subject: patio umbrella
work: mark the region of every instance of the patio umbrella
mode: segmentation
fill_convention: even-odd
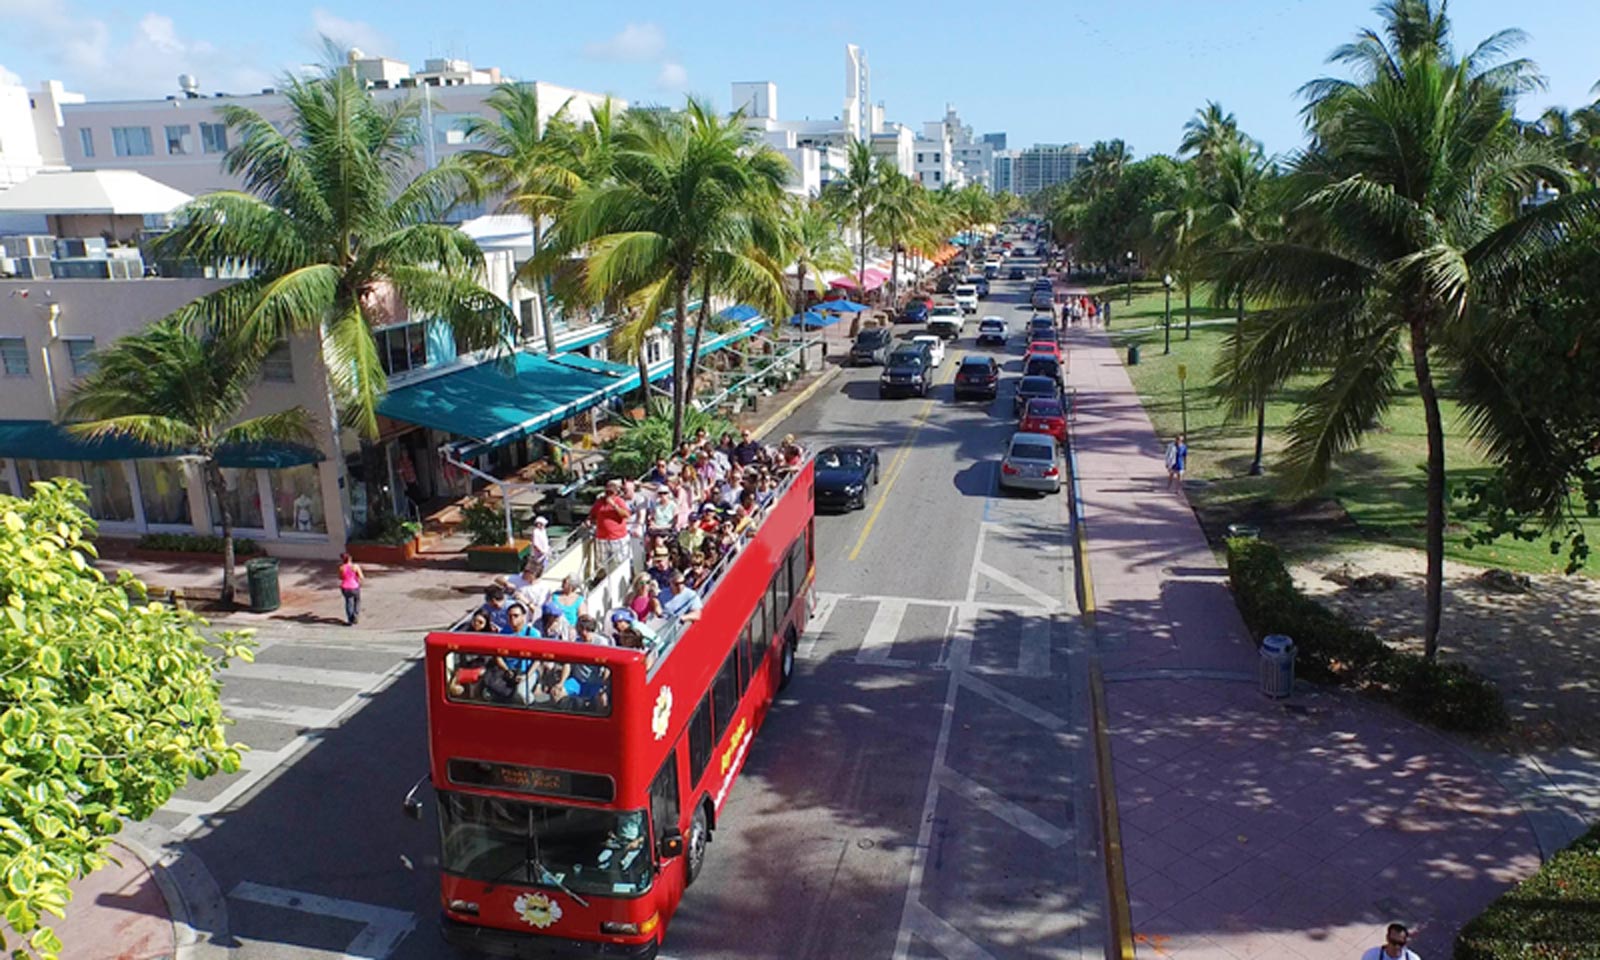
[[[872,310],[869,306],[848,300],[839,300],[825,301],[817,305],[817,309],[831,313],[857,313]]]
[[[808,311],[803,314],[790,317],[788,321],[790,325],[806,328],[818,328],[828,326],[838,321],[838,317],[828,317],[815,311]]]

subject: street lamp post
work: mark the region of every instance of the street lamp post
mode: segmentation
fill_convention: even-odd
[[[1132,273],[1135,254],[1131,250],[1125,253],[1126,269],[1126,304],[1131,305]]]
[[[1171,326],[1171,295],[1173,283],[1173,278],[1169,273],[1162,277],[1165,294],[1164,323],[1164,354],[1170,354]]]

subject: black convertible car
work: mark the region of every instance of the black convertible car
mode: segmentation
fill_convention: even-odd
[[[815,502],[817,509],[837,509],[844,510],[865,508],[866,487],[877,484],[879,477],[879,459],[875,450],[861,446],[836,446],[823,449],[816,455],[815,476]]]

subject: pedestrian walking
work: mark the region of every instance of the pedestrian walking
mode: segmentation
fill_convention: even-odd
[[[1185,434],[1178,434],[1167,446],[1165,456],[1165,462],[1168,474],[1168,482],[1167,487],[1170,491],[1176,486],[1180,491],[1185,470],[1188,451]]]
[[[629,562],[629,540],[628,523],[631,513],[622,495],[622,485],[617,479],[607,480],[603,495],[596,500],[591,509],[589,518],[603,568],[608,572],[621,564]]]
[[[1407,927],[1399,923],[1390,923],[1386,929],[1385,944],[1370,949],[1363,953],[1362,960],[1421,960],[1420,956],[1408,948],[1409,932]]]
[[[364,579],[364,574],[359,565],[355,563],[349,553],[341,553],[341,563],[339,568],[340,590],[343,597],[347,624],[352,626],[359,622],[361,586]]]

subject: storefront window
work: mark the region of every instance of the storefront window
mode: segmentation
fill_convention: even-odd
[[[252,469],[221,468],[228,506],[234,528],[264,529],[264,522],[256,471]],[[209,498],[214,522],[219,530],[221,513],[213,493]]]
[[[88,512],[96,521],[127,522],[134,520],[131,489],[121,462],[108,461],[88,462],[41,460],[21,460],[18,464],[22,485],[25,490],[34,482],[59,478],[70,478],[84,485]]]
[[[152,524],[192,525],[187,487],[187,475],[181,463],[173,460],[139,460],[137,464],[138,481],[146,522]]]
[[[314,463],[295,467],[269,471],[269,479],[279,533],[327,533],[324,511],[319,468]]]
[[[0,458],[0,495],[11,496],[16,496],[18,492],[11,487],[11,461],[5,458]]]

